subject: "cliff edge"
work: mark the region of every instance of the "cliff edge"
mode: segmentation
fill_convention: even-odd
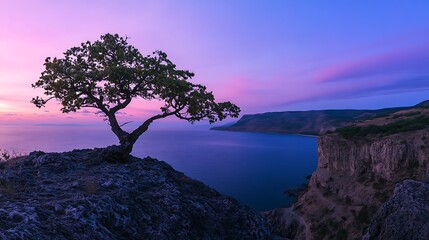
[[[371,218],[376,215],[377,210],[392,196],[395,185],[407,179],[424,180],[429,167],[429,131],[427,122],[429,114],[428,109],[411,109],[380,118],[368,120],[320,137],[318,141],[318,168],[312,175],[307,189],[292,207],[287,209],[276,209],[265,213],[275,234],[292,239],[361,239],[370,225]],[[404,189],[399,187],[398,193]]]
[[[33,152],[29,156],[21,157],[0,163],[0,239],[7,239],[267,239],[271,235],[265,219],[250,209],[239,204],[235,199],[222,195],[200,182],[194,180],[175,170],[166,163],[149,158],[141,159],[133,157],[128,164],[109,164],[100,157],[101,148],[93,150],[79,150],[63,153],[53,153]]]

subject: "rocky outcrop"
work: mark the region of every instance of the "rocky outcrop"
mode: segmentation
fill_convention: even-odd
[[[424,240],[429,239],[429,184],[427,183],[411,180],[406,180],[396,186],[392,198],[382,205],[373,218],[363,239],[364,240]]]
[[[7,239],[266,239],[271,236],[265,219],[248,208],[240,205],[235,199],[220,194],[202,183],[194,180],[175,170],[166,163],[149,158],[141,159],[131,157],[130,162],[126,164],[114,164],[106,162],[100,156],[100,149],[94,150],[77,150],[65,153],[52,153],[34,152],[27,156],[0,163],[0,239]]]
[[[405,179],[421,179],[425,178],[429,163],[429,129],[411,132],[405,132],[387,136],[378,136],[346,139],[338,134],[330,134],[320,137],[318,143],[318,150],[319,158],[317,170],[313,173],[309,183],[308,189],[288,211],[284,210],[285,214],[278,214],[280,210],[270,211],[265,214],[270,222],[278,225],[272,228],[275,234],[293,239],[352,239],[361,238],[368,226],[372,217],[380,206],[392,195],[395,184],[401,182]],[[293,216],[294,221],[285,221],[281,219],[286,215]],[[278,226],[280,222],[284,223],[282,228]]]

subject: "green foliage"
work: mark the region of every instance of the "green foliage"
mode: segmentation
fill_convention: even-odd
[[[63,58],[46,58],[44,65],[45,69],[42,73],[39,80],[31,86],[44,89],[44,94],[49,97],[45,99],[38,96],[33,98],[31,102],[40,108],[52,99],[58,100],[62,106],[61,111],[65,113],[74,112],[82,108],[94,108],[99,110],[106,116],[113,131],[118,137],[122,143],[129,134],[122,130],[116,119],[115,113],[129,105],[132,100],[138,98],[163,102],[164,104],[160,109],[160,114],[150,118],[131,134],[134,142],[154,120],[170,116],[174,116],[192,122],[208,119],[210,123],[230,117],[239,117],[240,108],[230,102],[215,102],[215,98],[212,92],[207,91],[205,86],[188,82],[195,75],[187,70],[180,70],[168,59],[167,54],[161,51],[157,51],[150,55],[143,56],[134,46],[128,44],[127,39],[114,34],[101,35],[101,39],[94,42],[87,41],[76,47],[71,48],[66,51]]]
[[[394,122],[389,124],[383,125],[354,126],[345,127],[336,130],[339,134],[346,138],[359,137],[364,137],[368,135],[375,135],[379,134],[384,136],[393,134],[403,132],[418,130],[426,128],[429,126],[429,116],[422,115],[411,119],[405,119]]]
[[[159,50],[150,55],[144,56],[134,47],[128,44],[126,39],[117,35],[107,34],[102,36],[100,41],[82,43],[79,47],[72,47],[64,53],[64,58],[47,58],[44,65],[46,70],[42,72],[40,79],[31,86],[43,88],[45,95],[60,101],[63,106],[61,110],[66,113],[75,111],[83,107],[90,107],[97,108],[105,112],[115,113],[121,109],[125,108],[133,98],[139,97],[146,100],[163,100],[165,104],[161,109],[164,114],[172,114],[192,122],[200,120],[206,117],[212,122],[223,119],[228,116],[238,117],[239,108],[229,102],[215,103],[213,93],[206,91],[206,87],[198,84],[194,84],[188,81],[195,75],[187,70],[180,70],[167,58],[167,54]],[[31,101],[38,107],[43,106],[48,100],[37,97]]]

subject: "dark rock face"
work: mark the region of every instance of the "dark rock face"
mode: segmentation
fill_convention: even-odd
[[[374,139],[365,139],[357,142],[353,139],[346,139],[338,135],[326,135],[319,138],[318,145],[318,169],[326,169],[331,172],[345,172],[355,176],[364,174],[377,176],[389,181],[395,181],[403,175],[408,178],[419,179],[424,178],[429,165],[429,160],[427,157],[429,150],[427,147],[429,143],[429,130],[425,129],[423,130],[397,134],[383,137],[377,137]],[[409,170],[405,174],[404,170]]]
[[[167,164],[150,158],[140,159],[132,157],[127,164],[109,164],[100,157],[101,148],[95,150],[77,150],[65,153],[52,153],[34,152],[27,156],[0,163],[0,239],[7,239],[266,239],[271,236],[265,219],[248,208],[240,205],[236,200],[222,195],[200,182],[193,180],[181,173],[176,171]]]
[[[418,240],[429,239],[429,184],[412,180],[405,180],[405,181],[397,185],[394,191],[394,195],[380,208],[372,219],[371,223],[363,239],[368,240],[376,239],[381,240],[385,239],[392,240]]]

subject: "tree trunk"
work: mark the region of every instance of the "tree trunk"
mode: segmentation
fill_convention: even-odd
[[[132,150],[134,143],[130,142],[124,142],[119,145],[115,145],[109,146],[102,150],[100,154],[103,159],[108,162],[113,163],[124,163],[128,162],[130,154]]]
[[[126,163],[128,160],[134,144],[135,142],[128,132],[124,131],[119,124],[113,111],[105,111],[106,116],[108,117],[109,123],[113,132],[117,137],[119,141],[120,145],[115,145],[109,146],[102,150],[100,154],[103,159],[108,162],[115,163]]]
[[[101,157],[105,160],[109,162],[116,163],[125,163],[127,162],[131,152],[134,144],[141,135],[148,130],[149,125],[156,119],[164,118],[175,113],[164,114],[160,114],[152,117],[148,119],[141,125],[131,133],[124,131],[119,124],[113,111],[105,111],[105,113],[108,118],[111,129],[117,137],[121,145],[115,145],[106,147],[101,153]]]

